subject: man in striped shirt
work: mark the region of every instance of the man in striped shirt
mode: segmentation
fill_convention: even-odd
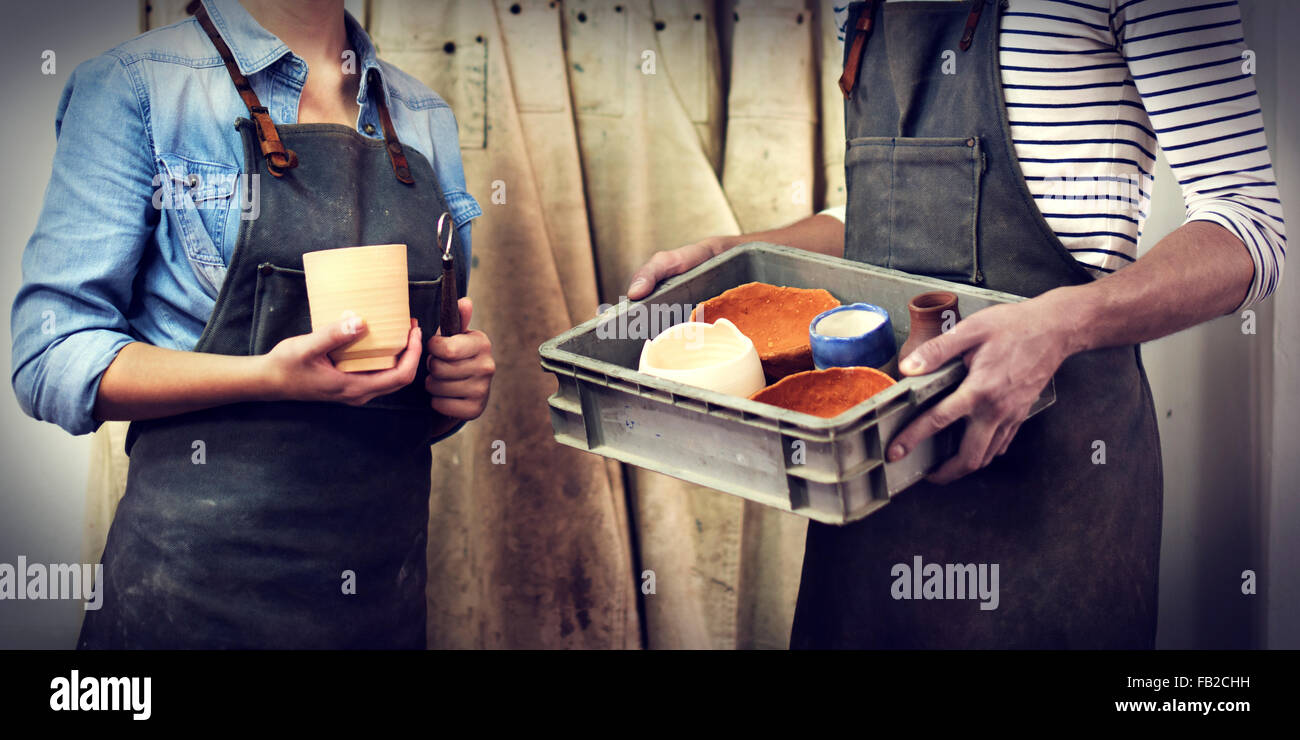
[[[1285,239],[1281,207],[1267,149],[1259,101],[1253,79],[1253,54],[1246,49],[1236,0],[1198,3],[1191,0],[1012,0],[1003,16],[999,50],[1002,85],[1011,133],[1027,184],[1049,225],[1074,256],[1097,276],[1111,273],[1136,260],[1137,243],[1150,201],[1156,144],[1163,150],[1183,190],[1188,220],[1218,223],[1242,241],[1253,262],[1254,278],[1236,309],[1248,308],[1273,293],[1281,273]],[[835,14],[842,34],[848,6],[835,6]],[[843,208],[826,211],[843,221]]]
[[[960,450],[928,478],[937,487],[912,490],[869,518],[838,531],[811,524],[793,644],[804,646],[1149,647],[1153,639],[1160,517],[1159,449],[1149,395],[1134,346],[1256,304],[1277,288],[1285,255],[1284,224],[1236,1],[1162,0],[915,0],[834,7],[845,32],[848,204],[774,231],[711,239],[658,254],[632,277],[629,298],[644,298],[656,284],[740,243],[762,240],[943,277],[1030,296],[1026,302],[979,311],[899,361],[903,374],[925,374],[960,356],[970,369],[959,389],[916,418],[890,442],[886,459],[896,462],[938,431],[965,420]],[[940,607],[904,610],[880,599],[880,572],[912,552],[930,553],[976,545],[991,551],[1002,546],[1004,587],[1021,595],[994,628]],[[1149,206],[1156,145],[1162,148],[1183,190],[1186,223],[1138,258],[1136,247]],[[976,149],[988,164],[972,198],[961,181],[915,162],[939,162],[955,173],[964,156],[955,141]],[[1025,424],[1033,439],[1016,439],[1026,411],[1055,374],[1058,404]],[[1088,469],[1089,439],[1124,448],[1124,461]],[[940,487],[961,479],[955,499]],[[927,266],[932,247],[947,253]],[[974,228],[976,244],[959,243]]]
[[[1285,227],[1253,77],[1252,55],[1245,47],[1237,0],[1200,3],[1184,0],[1009,0],[1000,35],[999,57],[1008,123],[1026,184],[1048,224],[1075,258],[1098,277],[1137,263],[1137,242],[1149,207],[1156,146],[1161,146],[1182,188],[1187,215],[1184,225],[1148,251],[1141,269],[1090,287],[1073,306],[1102,312],[1079,323],[1091,326],[1092,343],[1149,341],[1261,302],[1277,288],[1285,256]],[[654,285],[738,244],[765,240],[843,257],[845,207],[837,207],[781,229],[729,237],[716,237],[658,254],[633,276],[627,295],[633,300],[648,296]],[[949,481],[980,467],[974,454],[954,459],[941,477]],[[905,450],[920,440],[919,427],[900,441]],[[953,348],[928,358],[932,367],[952,356]],[[834,11],[842,29],[848,6],[835,3]]]

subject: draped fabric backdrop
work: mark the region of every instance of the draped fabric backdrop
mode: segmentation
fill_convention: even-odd
[[[557,383],[537,365],[540,343],[596,315],[600,303],[617,303],[633,270],[655,253],[713,235],[772,228],[843,202],[843,130],[838,47],[830,0],[616,0],[369,0],[362,18],[384,58],[431,86],[456,111],[468,186],[486,213],[475,225],[470,293],[476,305],[472,325],[492,337],[498,369],[488,413],[434,449],[429,530],[429,647],[441,648],[786,648],[803,554],[804,519],[555,444],[546,400]],[[94,435],[85,554],[96,563],[125,481],[124,424],[110,422]],[[186,0],[150,0],[144,10],[146,28],[181,20]]]

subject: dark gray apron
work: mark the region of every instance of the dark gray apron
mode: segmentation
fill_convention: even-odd
[[[844,527],[810,524],[791,647],[938,648],[1150,648],[1154,644],[1162,500],[1162,473],[1156,418],[1136,346],[1084,352],[1068,359],[1055,374],[1056,404],[1023,424],[1007,453],[984,469],[946,486],[918,483],[871,517]],[[919,2],[876,4],[872,29],[857,31],[865,3],[851,5],[845,61],[851,60],[854,35],[870,33],[861,51],[856,87],[846,105],[848,206],[846,226],[846,258],[1027,296],[1091,279],[1050,229],[1029,193],[1012,146],[1002,93],[998,49],[1001,4],[989,0],[974,14],[972,2]],[[999,564],[998,608],[983,611],[975,599],[894,599],[894,564],[913,566],[916,555],[926,564]],[[943,75],[944,50],[955,52],[956,74]],[[1094,464],[1094,441],[1105,443],[1105,464]]]
[[[426,540],[433,432],[439,419],[424,388],[424,362],[413,384],[361,407],[315,402],[239,403],[130,425],[126,447],[131,459],[126,491],[110,530],[104,555],[104,607],[86,613],[79,648],[426,648]],[[262,355],[282,339],[311,332],[301,257],[307,250],[399,242],[408,245],[411,307],[427,341],[437,328],[442,270],[434,224],[447,207],[429,160],[395,141],[378,75],[370,79],[389,141],[367,139],[347,126],[328,124],[282,125],[269,132],[255,122],[266,113],[250,105],[254,120],[238,119],[246,170],[260,177],[260,216],[243,224],[216,306],[194,351],[228,355]],[[298,163],[273,175],[266,154],[276,134]],[[461,291],[467,284],[463,259],[457,258]],[[201,441],[206,460],[199,464],[194,443]],[[241,77],[235,78],[242,95],[252,91]]]

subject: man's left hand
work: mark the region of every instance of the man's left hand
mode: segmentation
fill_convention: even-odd
[[[1021,303],[996,305],[977,312],[957,323],[951,330],[917,347],[910,356],[899,361],[903,375],[917,375],[933,372],[952,359],[961,356],[969,372],[956,390],[911,422],[890,444],[887,456],[892,463],[914,450],[918,444],[962,418],[968,419],[959,451],[926,479],[943,485],[985,467],[997,456],[1005,453],[1035,400],[1070,353],[1071,315],[1060,294],[1054,291]]]

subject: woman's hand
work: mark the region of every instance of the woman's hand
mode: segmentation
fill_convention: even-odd
[[[430,338],[427,347],[429,355],[428,364],[429,375],[426,379],[425,387],[432,397],[431,404],[433,409],[451,419],[470,420],[479,417],[486,408],[495,367],[490,340],[482,331],[468,331],[473,309],[472,302],[468,297],[460,299],[458,305],[461,315],[461,324],[466,330],[461,334],[448,337],[437,334]]]
[[[627,294],[628,300],[638,300],[650,294],[658,283],[665,279],[683,273],[734,246],[736,242],[736,237],[709,237],[696,243],[670,250],[657,252],[649,261],[634,273]]]
[[[1076,351],[1071,308],[1050,292],[1024,303],[996,305],[977,312],[956,324],[953,329],[921,345],[900,362],[900,371],[907,376],[934,372],[954,357],[963,357],[969,373],[955,391],[913,421],[895,437],[888,450],[888,461],[901,459],[923,441],[962,418],[968,419],[958,453],[927,478],[934,483],[946,484],[988,465],[994,457],[1005,453],[1035,400],[1064,360]]]
[[[379,396],[394,392],[413,382],[421,355],[421,331],[413,318],[407,345],[400,355],[396,366],[387,370],[368,372],[344,372],[337,369],[329,357],[329,352],[352,342],[365,334],[368,329],[360,318],[341,320],[312,333],[282,340],[265,355],[272,399],[337,402],[358,407]]]

